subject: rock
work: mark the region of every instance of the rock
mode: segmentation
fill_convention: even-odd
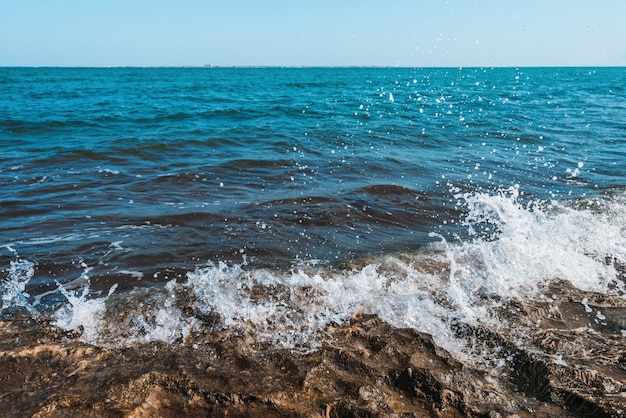
[[[283,417],[564,417],[588,414],[595,416],[623,416],[626,410],[625,363],[623,339],[603,351],[604,361],[588,355],[570,356],[574,344],[591,348],[615,336],[600,330],[582,335],[570,330],[563,320],[554,319],[549,328],[530,337],[531,343],[521,346],[500,333],[485,327],[459,327],[459,333],[481,342],[483,350],[503,353],[512,360],[497,370],[488,365],[463,363],[436,345],[430,336],[411,329],[394,328],[375,316],[360,313],[347,324],[330,328],[321,346],[310,353],[279,349],[215,328],[199,329],[183,343],[172,344],[156,343],[120,348],[106,348],[84,345],[46,323],[16,316],[0,325],[0,406],[4,416],[64,417],[68,416],[119,417],[178,416]],[[526,311],[526,320],[532,323],[543,307],[520,304],[519,308]],[[564,299],[557,307],[564,313],[573,299]],[[550,350],[562,353],[561,361],[556,361]]]

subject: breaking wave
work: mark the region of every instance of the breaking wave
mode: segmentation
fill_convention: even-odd
[[[36,273],[36,265],[14,254],[2,285],[2,313],[6,315],[24,309],[34,316],[48,318],[58,327],[87,343],[105,346],[118,346],[155,341],[177,343],[201,328],[227,330],[248,337],[253,341],[296,350],[313,350],[335,325],[344,323],[359,311],[375,314],[395,327],[409,327],[432,335],[436,343],[460,358],[468,359],[467,342],[458,331],[460,325],[486,325],[506,333],[498,310],[512,300],[551,300],[550,287],[565,282],[580,290],[624,298],[626,293],[626,197],[623,193],[568,202],[524,200],[517,186],[495,193],[457,193],[458,205],[468,213],[464,219],[467,234],[447,239],[437,235],[439,240],[416,251],[386,255],[366,260],[356,260],[341,269],[304,262],[290,269],[250,268],[244,254],[242,263],[209,262],[188,272],[184,278],[170,281],[161,287],[139,288],[129,291],[116,291],[116,284],[107,292],[90,292],[88,270],[81,277],[86,285],[70,291],[59,284],[57,290],[65,301],[49,307],[37,306],[37,298],[26,290]]]

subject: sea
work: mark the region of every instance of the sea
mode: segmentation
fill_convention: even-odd
[[[469,362],[481,353],[470,350],[458,326],[486,325],[507,334],[497,311],[509,302],[559,299],[559,286],[626,299],[626,68],[0,68],[0,319],[7,321],[20,314],[65,331],[79,342],[114,348],[156,342],[180,344],[202,326],[251,335],[252,339],[297,352],[315,350],[332,325],[345,323],[358,312],[373,314],[392,325],[431,334],[438,345]],[[596,322],[605,318],[598,308]]]

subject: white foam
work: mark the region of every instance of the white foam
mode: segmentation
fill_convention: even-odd
[[[120,174],[120,171],[116,170],[111,170],[113,169],[104,168],[106,169],[100,169],[98,172],[102,174],[102,173],[107,174],[116,175]]]
[[[2,299],[2,304],[0,313],[14,309],[24,308],[32,314],[37,314],[36,310],[28,300],[30,296],[26,291],[26,286],[35,274],[34,263],[19,258],[11,261],[9,267],[6,271],[6,278],[0,282],[0,292]],[[10,246],[5,247],[16,254],[14,250]]]
[[[56,320],[53,324],[64,330],[78,332],[80,341],[103,346],[124,346],[136,343],[147,343],[153,341],[160,341],[172,343],[177,340],[187,338],[189,334],[198,321],[192,317],[184,317],[181,312],[176,306],[176,296],[174,292],[175,281],[170,281],[157,295],[150,303],[141,303],[137,304],[123,296],[119,296],[111,308],[107,302],[117,288],[117,284],[113,285],[105,297],[95,297],[90,294],[88,283],[81,291],[69,292],[59,285],[59,289],[69,302],[55,312]],[[138,290],[140,296],[144,296],[149,301],[149,290]]]
[[[101,324],[106,310],[105,304],[106,300],[116,289],[117,285],[112,286],[106,298],[101,298],[89,299],[89,283],[80,291],[72,292],[67,290],[57,283],[60,291],[66,298],[69,304],[64,306],[55,313],[56,318],[55,325],[64,330],[81,332],[81,338],[85,341],[90,342],[99,340]]]
[[[179,302],[176,294],[176,281],[172,280],[166,284],[165,288],[147,309],[136,309],[130,312],[126,319],[128,326],[124,339],[118,338],[119,334],[118,325],[115,321],[106,323],[110,334],[114,336],[112,341],[118,344],[147,343],[153,341],[162,341],[168,343],[186,339],[199,321],[193,317],[184,316],[177,306]]]
[[[117,272],[121,274],[124,274],[132,276],[130,278],[141,279],[144,277],[144,273],[140,271],[130,270],[118,270]]]
[[[623,263],[626,258],[626,214],[623,202],[589,201],[583,209],[569,207],[556,203],[534,202],[523,204],[518,201],[519,192],[516,186],[495,196],[480,193],[459,195],[469,210],[466,222],[471,231],[475,232],[479,225],[487,224],[495,228],[497,232],[489,237],[478,236],[471,241],[448,247],[448,252],[454,267],[451,276],[451,290],[464,293],[471,302],[470,307],[478,303],[479,298],[528,298],[536,295],[550,283],[557,280],[566,280],[579,289],[604,293],[615,292],[623,295],[626,290],[613,264],[607,262],[607,258],[617,260]]]
[[[15,244],[26,246],[48,245],[60,242],[66,242],[77,241],[84,238],[84,234],[73,233],[65,235],[53,236],[38,237],[27,240],[20,240],[15,242]]]
[[[137,313],[132,315],[130,333],[125,339],[115,339],[108,341],[121,345],[136,343],[148,343],[154,341],[160,341],[168,343],[173,343],[179,340],[185,340],[199,322],[194,317],[184,317],[180,310],[167,305],[163,307],[160,307],[146,315]]]
[[[384,320],[396,326],[408,326],[438,334],[448,312],[432,298],[437,289],[438,276],[416,269],[410,264],[416,260],[404,261],[390,256],[379,262],[370,264],[359,270],[341,271],[326,269],[296,270],[286,273],[264,270],[244,271],[241,266],[210,265],[189,274],[186,285],[195,293],[198,307],[206,313],[218,313],[224,327],[235,327],[244,332],[254,332],[255,338],[288,348],[314,347],[317,343],[317,335],[333,323],[342,323],[360,310],[377,314]],[[442,337],[453,341],[451,332]]]

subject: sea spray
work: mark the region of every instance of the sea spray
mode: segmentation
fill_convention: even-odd
[[[105,304],[107,300],[113,293],[117,287],[117,284],[113,285],[110,289],[106,297],[100,298],[89,298],[89,282],[81,290],[75,291],[69,291],[57,283],[59,290],[66,298],[68,303],[55,312],[56,321],[53,324],[64,330],[69,331],[79,332],[82,340],[88,342],[97,342],[101,331],[101,326],[106,310]]]
[[[69,302],[55,312],[56,320],[53,324],[64,330],[77,333],[81,341],[100,346],[121,347],[139,343],[158,341],[173,343],[184,340],[199,321],[195,318],[183,315],[179,307],[183,304],[179,299],[180,293],[175,287],[175,281],[170,281],[162,289],[139,289],[123,294],[112,295],[118,286],[114,284],[105,297],[89,296],[89,285],[85,286],[81,292],[70,292],[59,286],[60,290]]]
[[[184,341],[199,323],[198,319],[182,311],[189,307],[188,294],[176,284],[176,280],[170,280],[163,288],[156,291],[149,289],[141,289],[134,294],[121,296],[118,300],[111,301],[111,308],[112,314],[105,323],[108,335],[107,340],[114,341],[119,345],[160,341],[168,343]],[[117,327],[119,323],[125,324],[126,332],[120,335]],[[129,304],[134,307],[129,310]]]
[[[26,286],[35,274],[34,263],[16,257],[15,259],[10,261],[10,265],[6,271],[6,277],[0,283],[0,292],[2,299],[2,305],[0,311],[3,314],[7,312],[24,308],[32,315],[39,314],[29,300],[30,295],[26,290]]]
[[[450,274],[455,278],[454,284],[465,287],[464,293],[473,297],[475,303],[480,298],[532,298],[545,289],[548,284],[556,280],[566,280],[579,289],[603,293],[616,292],[623,295],[626,289],[613,263],[606,260],[619,260],[622,264],[626,256],[626,236],[623,229],[625,222],[623,207],[610,202],[605,204],[607,210],[599,212],[588,207],[576,208],[555,202],[530,201],[524,204],[519,201],[519,191],[517,186],[496,194],[472,193],[459,195],[468,211],[465,221],[468,228],[477,237],[448,248],[458,268]],[[478,234],[476,229],[488,224],[490,232],[486,235]]]

